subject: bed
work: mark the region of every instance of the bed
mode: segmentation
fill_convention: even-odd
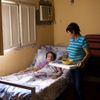
[[[39,48],[36,56],[35,59],[31,65],[26,69],[16,73],[11,74],[11,75],[0,77],[0,100],[54,100],[63,92],[70,82],[69,73],[68,75],[69,70],[67,69],[63,69],[63,73],[60,77],[56,79],[52,79],[49,74],[45,76],[44,74],[42,75],[38,73],[38,76],[36,73],[39,71],[35,72],[34,72],[33,68],[35,68],[32,66],[35,66],[40,63],[45,59],[44,55],[45,55],[47,51],[52,49],[57,54],[57,58],[58,58],[64,53],[65,49],[65,47],[55,47],[55,48],[50,46],[47,46]]]

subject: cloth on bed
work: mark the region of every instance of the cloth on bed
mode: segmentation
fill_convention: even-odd
[[[69,83],[69,80],[66,74],[68,73],[68,70],[64,70],[64,72],[62,76],[56,79],[52,79],[51,77],[56,74],[56,70],[55,67],[49,66],[51,65],[46,65],[45,67],[38,71],[34,72],[31,68],[27,70],[27,69],[23,71],[16,73],[13,74],[8,76],[2,77],[1,76],[0,80],[4,80],[6,81],[15,83],[29,86],[35,87],[35,91],[37,95],[38,93],[39,98],[45,98],[41,100],[52,100],[54,100],[49,98],[56,98],[57,95],[64,89],[65,86],[66,88],[68,81]],[[14,99],[12,98],[17,98],[13,100],[23,100],[21,99],[23,98],[27,98],[24,100],[30,100],[31,96],[31,91],[26,89],[19,88],[17,87],[11,86],[0,84],[0,97],[4,98],[2,99],[5,100],[12,100]],[[48,99],[46,98],[48,97],[43,97],[43,95],[49,95]],[[55,93],[52,93],[50,91],[54,91],[53,90],[55,89]],[[49,87],[50,87],[51,90],[49,91]],[[58,91],[59,89],[59,93],[57,93]],[[51,96],[48,94],[52,94]],[[49,92],[50,92],[51,93],[47,93]],[[59,86],[60,84],[60,88]],[[62,90],[60,90],[61,88]]]

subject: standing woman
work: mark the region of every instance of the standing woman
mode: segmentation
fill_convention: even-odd
[[[87,41],[86,41],[85,37],[80,34],[80,28],[77,23],[71,22],[73,23],[71,23],[67,26],[66,31],[70,36],[70,41],[68,47],[67,46],[66,50],[68,54],[68,58],[72,60],[73,62],[77,63],[78,67],[75,69],[71,69],[70,72],[73,85],[75,87],[76,93],[76,100],[83,100],[82,94],[81,91],[81,87],[83,74],[84,68],[83,70],[84,65],[87,60],[89,56]]]

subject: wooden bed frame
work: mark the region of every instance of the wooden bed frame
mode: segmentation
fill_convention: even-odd
[[[35,89],[34,87],[23,85],[18,84],[9,82],[3,81],[0,80],[0,83],[13,86],[25,89],[31,90],[31,92],[32,100],[38,100],[36,96]],[[1,100],[1,97],[0,99]]]
[[[85,36],[87,40],[89,47],[90,57],[86,64],[85,63],[86,72],[85,81],[97,82],[98,83],[99,82],[100,84],[100,34],[90,34]]]
[[[86,37],[88,43],[91,56],[100,57],[100,34],[92,34],[84,36]]]

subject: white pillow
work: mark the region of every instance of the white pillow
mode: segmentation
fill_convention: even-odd
[[[35,66],[37,66],[46,60],[46,55],[47,51],[42,49],[38,49],[37,55],[36,58]]]
[[[57,59],[62,56],[63,56],[66,51],[66,47],[58,46],[53,46],[52,49],[52,51],[56,53],[57,57],[56,59]]]

